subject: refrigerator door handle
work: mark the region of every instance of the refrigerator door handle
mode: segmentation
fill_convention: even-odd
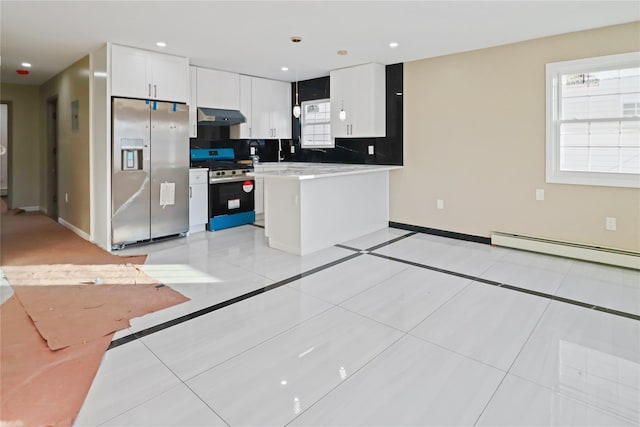
[[[154,98],[157,98],[157,85],[155,84],[153,85],[154,89]]]
[[[151,83],[149,83],[148,86],[148,96],[151,97]]]

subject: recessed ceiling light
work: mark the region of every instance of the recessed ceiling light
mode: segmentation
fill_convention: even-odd
[[[160,41],[155,44],[159,47],[166,47],[166,43],[161,41]]]
[[[347,55],[347,50],[338,50],[337,53],[338,55],[342,56]]]
[[[288,71],[289,69],[288,67],[284,66],[280,69],[283,71]]]
[[[24,67],[28,68],[32,66],[31,63],[25,62],[21,63],[21,66]]]
[[[391,42],[390,44],[389,42],[389,47],[394,48],[398,47],[399,44],[396,42]]]

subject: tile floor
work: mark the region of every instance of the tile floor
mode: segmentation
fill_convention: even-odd
[[[189,302],[133,320],[131,329],[119,332],[105,357],[74,426],[282,426],[286,425],[467,426],[640,425],[640,272],[636,271],[450,239],[389,228],[301,258],[268,248],[261,227],[244,226],[212,233],[197,233],[185,238],[121,251],[150,254],[144,271],[191,298]],[[160,331],[148,333],[147,328],[162,324]],[[0,287],[2,299],[7,297],[7,287]],[[628,314],[610,314],[606,308]],[[239,296],[237,303],[224,303]]]

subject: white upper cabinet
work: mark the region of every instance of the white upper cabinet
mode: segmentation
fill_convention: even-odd
[[[240,110],[240,74],[197,67],[197,107],[203,107],[236,110]]]
[[[363,65],[336,70],[330,72],[331,129],[333,137],[351,138],[362,137],[386,137],[386,104],[385,93],[386,89],[385,76],[385,65],[372,63]],[[343,109],[346,116],[344,121],[338,117]]]
[[[254,77],[252,80],[252,138],[267,139],[274,139],[291,138],[291,87],[289,83]]]
[[[286,139],[291,138],[291,87],[289,83],[256,77],[240,76],[240,110],[247,119],[246,123],[231,127],[231,138],[278,139]]]
[[[245,116],[246,120],[244,123],[237,125],[231,127],[231,138],[238,139],[247,139],[251,138],[252,130],[252,77],[244,75],[240,75],[240,112]]]
[[[180,102],[186,103],[188,99],[188,58],[179,57],[117,45],[111,45],[111,92],[113,96],[117,96]]]

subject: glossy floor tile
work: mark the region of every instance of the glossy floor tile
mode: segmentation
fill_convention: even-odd
[[[203,400],[231,425],[284,425],[362,367],[401,336],[400,332],[336,307],[194,378],[187,383]]]
[[[454,426],[473,425],[506,373],[410,336],[406,336],[396,343],[291,423],[296,426],[359,426]]]
[[[282,332],[332,307],[331,305],[311,296],[305,295],[295,290],[286,287],[282,287],[177,325],[141,339],[181,380],[186,380],[241,353]]]
[[[115,338],[132,337],[133,341],[119,340],[108,350],[75,426],[117,426],[260,425],[438,426],[447,425],[640,425],[640,321],[526,293],[526,289],[634,313],[640,287],[636,271],[388,228],[341,244],[352,249],[333,247],[300,258],[269,247],[262,228],[248,225],[125,249],[119,254],[149,254],[143,270],[191,299],[185,303],[132,320],[131,328],[118,332]],[[516,286],[521,291],[490,285],[485,280]],[[0,297],[6,298],[12,290],[0,282]],[[378,245],[372,254],[361,251]]]
[[[380,322],[406,332],[414,327],[465,287],[470,284],[470,280],[416,267],[409,266],[406,270],[374,286],[362,293],[342,303],[343,307]]]
[[[510,371],[514,374],[618,417],[640,424],[640,339],[640,321],[552,301]]]
[[[370,288],[380,282],[391,277],[410,267],[404,264],[368,255],[362,255],[343,263],[293,282],[288,285],[305,293],[318,297],[334,304],[338,304]]]
[[[92,426],[101,424],[147,401],[180,384],[180,380],[140,341],[135,341],[123,346],[107,351],[104,356],[102,362],[80,412],[75,422],[75,426]]]
[[[114,427],[121,426],[188,426],[192,427],[199,426],[227,426],[225,422],[195,394],[183,384],[179,385],[112,419],[101,425]]]
[[[555,295],[566,275],[566,272],[550,270],[500,260],[496,262],[481,274],[481,277],[489,280],[543,293],[551,295]]]
[[[388,228],[381,230],[356,239],[351,240],[341,243],[343,245],[354,248],[363,250],[371,248],[375,246],[392,240],[411,233],[409,231],[392,228]]]
[[[549,303],[548,299],[538,297],[485,284],[474,282],[454,297],[410,332],[413,335],[479,361],[483,362],[506,372],[510,367],[539,320]]]
[[[560,390],[555,391],[509,374],[501,384],[496,393],[478,421],[477,426],[507,426],[600,426],[605,427],[638,425],[631,420],[621,418],[605,410],[588,405]]]
[[[581,262],[575,262],[563,280],[557,292],[557,296],[573,299],[632,314],[640,315],[640,271],[619,269],[607,266]]]

